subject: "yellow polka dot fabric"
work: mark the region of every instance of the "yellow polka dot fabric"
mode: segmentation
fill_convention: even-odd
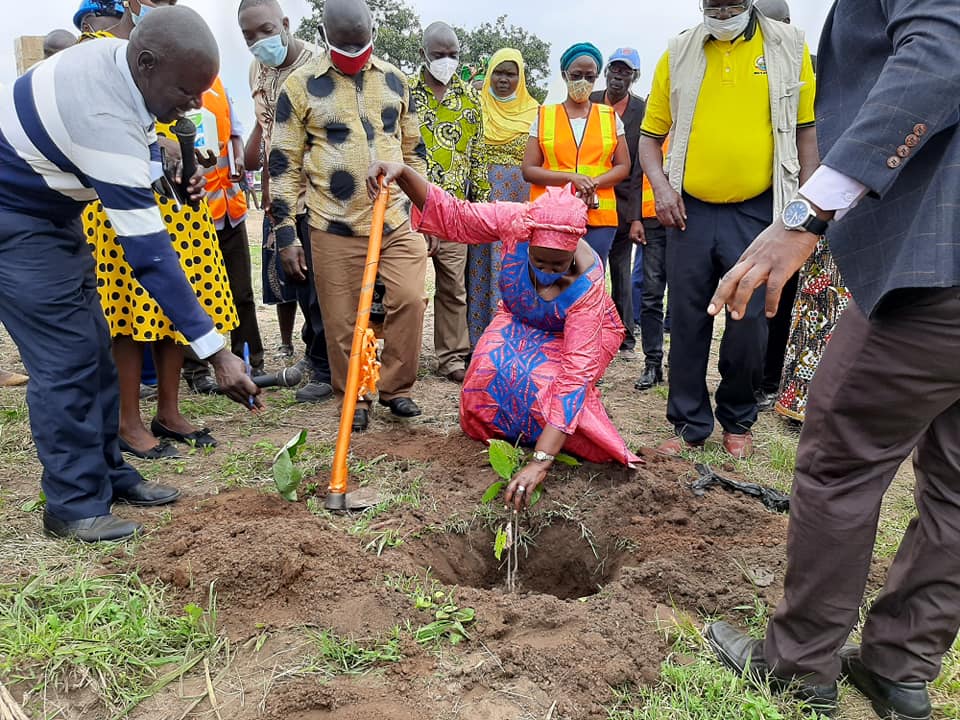
[[[170,338],[183,345],[188,344],[186,339],[175,327],[156,302],[135,278],[102,204],[98,201],[86,206],[83,216],[83,225],[86,238],[94,253],[100,299],[112,337],[130,336],[141,343]],[[168,198],[157,195],[158,206],[183,270],[201,305],[213,321],[218,332],[225,333],[237,327],[235,307],[215,229],[205,201],[201,203],[198,210],[183,205],[178,212]]]

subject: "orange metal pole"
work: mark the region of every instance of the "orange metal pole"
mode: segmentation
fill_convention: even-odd
[[[360,365],[364,341],[368,325],[382,245],[384,222],[390,189],[381,180],[381,189],[374,205],[371,229],[353,340],[342,410],[329,487],[329,495],[338,497],[328,498],[326,506],[341,509],[345,507],[344,497],[347,491],[348,477],[347,461],[352,431],[353,418],[357,404],[361,370]]]

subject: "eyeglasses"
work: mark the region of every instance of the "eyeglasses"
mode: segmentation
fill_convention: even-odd
[[[607,68],[607,73],[615,77],[627,79],[633,76],[634,72],[633,70],[626,66],[618,67],[612,65]]]
[[[597,75],[594,73],[587,73],[585,74],[577,72],[567,73],[567,79],[571,81],[575,81],[586,80],[593,83],[597,81]]]
[[[717,19],[725,19],[737,16],[745,12],[749,9],[750,5],[745,3],[716,7],[704,7],[701,2],[701,10],[705,16]]]

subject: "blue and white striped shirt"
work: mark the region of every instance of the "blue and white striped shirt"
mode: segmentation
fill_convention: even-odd
[[[0,210],[51,220],[59,224],[78,220],[85,205],[99,196],[137,279],[164,310],[200,357],[207,357],[223,347],[224,342],[201,307],[182,270],[161,217],[151,185],[162,173],[154,120],[134,82],[126,57],[127,41],[117,39],[100,39],[70,48],[37,65],[11,86],[0,89]]]

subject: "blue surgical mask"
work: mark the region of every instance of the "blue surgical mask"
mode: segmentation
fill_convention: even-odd
[[[497,95],[494,91],[492,87],[488,88],[488,89],[491,96],[497,101],[503,103],[510,102],[517,99],[517,93],[516,91],[507,97],[501,97]]]
[[[555,284],[567,274],[567,271],[556,273],[548,273],[537,268],[533,263],[528,261],[530,267],[537,282],[542,286],[547,286]]]
[[[141,3],[140,13],[133,13],[132,8],[131,9],[131,14],[133,23],[136,27],[150,11],[154,9],[153,7],[145,5]]]
[[[288,43],[285,40],[283,33],[266,38],[257,42],[249,48],[256,59],[266,66],[275,68],[281,66],[286,59],[289,49]]]

